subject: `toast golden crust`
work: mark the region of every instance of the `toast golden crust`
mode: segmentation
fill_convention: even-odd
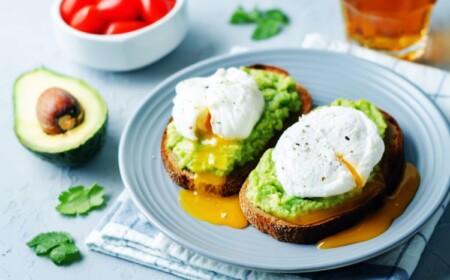
[[[194,178],[195,174],[188,170],[179,168],[177,164],[176,156],[167,148],[167,128],[163,134],[161,144],[161,153],[164,166],[170,178],[178,185],[186,189],[193,190],[195,189]],[[256,159],[233,171],[227,175],[225,183],[221,185],[206,184],[201,186],[205,191],[217,194],[223,196],[230,196],[238,193],[250,172],[254,169],[259,161],[259,159]],[[266,146],[263,151],[274,146],[284,130],[297,121],[300,115],[304,114],[310,111],[312,107],[312,100],[310,94],[304,87],[297,83],[296,87],[301,104],[302,102],[300,112],[293,114],[284,122],[284,126],[282,130],[278,132]],[[273,72],[280,74],[288,75],[288,72],[282,69],[272,66],[257,64],[248,67]]]
[[[248,201],[246,194],[248,180],[244,183],[239,196],[241,208],[245,217],[254,227],[263,232],[267,233],[276,239],[287,242],[309,244],[314,243],[326,237],[350,227],[360,220],[369,211],[378,207],[382,203],[385,196],[393,191],[401,178],[405,164],[403,154],[403,134],[395,119],[385,112],[382,112],[388,124],[384,140],[385,144],[385,152],[380,163],[380,171],[385,179],[386,184],[386,188],[380,190],[373,194],[367,202],[340,214],[318,222],[305,225],[296,225],[271,215],[263,211]]]

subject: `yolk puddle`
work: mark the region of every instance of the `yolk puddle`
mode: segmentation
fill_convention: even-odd
[[[354,179],[355,183],[358,188],[362,188],[364,185],[363,181],[361,177],[356,170],[353,165],[352,165],[347,161],[344,158],[342,154],[337,154],[336,156],[338,160],[339,161],[346,166],[349,171]]]
[[[338,247],[360,242],[368,240],[380,235],[388,229],[392,223],[394,219],[402,214],[416,193],[420,180],[419,174],[416,168],[411,164],[407,162],[403,177],[395,193],[387,198],[383,206],[364,218],[361,222],[350,228],[322,240],[317,243],[317,247],[320,249],[326,249]]]
[[[224,225],[239,229],[247,227],[248,223],[241,210],[239,202],[239,196],[237,195],[226,197],[222,197],[214,194],[198,191],[183,190],[180,191],[180,203],[182,207],[187,213],[196,218],[216,225]]]

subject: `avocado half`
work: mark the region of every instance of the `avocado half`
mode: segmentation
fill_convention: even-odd
[[[99,93],[83,81],[56,73],[44,68],[40,68],[26,73],[20,76],[16,81],[14,87],[14,129],[17,137],[23,146],[40,158],[53,163],[64,166],[79,166],[85,163],[95,156],[101,149],[104,143],[106,132],[108,113],[106,103]],[[84,111],[84,116],[83,121],[73,128],[62,133],[50,135],[43,130],[37,116],[37,103],[42,93],[50,88],[60,88],[70,93],[78,102],[81,107]]]

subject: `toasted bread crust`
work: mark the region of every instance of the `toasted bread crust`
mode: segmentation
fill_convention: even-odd
[[[389,114],[382,112],[388,124],[384,140],[385,144],[385,152],[380,163],[380,171],[385,179],[386,185],[386,189],[377,192],[364,204],[345,212],[322,221],[306,225],[296,225],[283,220],[269,214],[249,202],[246,195],[248,179],[244,184],[240,192],[240,204],[244,215],[251,224],[260,231],[267,233],[276,239],[287,242],[309,244],[314,243],[326,237],[350,227],[360,220],[367,212],[376,208],[381,205],[384,199],[385,195],[390,193],[394,190],[402,176],[405,163],[403,153],[403,135],[401,130],[396,121]]]
[[[178,185],[186,189],[193,190],[195,189],[194,178],[195,174],[188,170],[179,168],[177,164],[177,158],[167,147],[167,127],[163,134],[161,144],[161,150],[162,160],[169,177]],[[201,186],[205,191],[224,196],[230,196],[238,193],[250,172],[254,169],[259,161],[259,158],[258,158],[231,172],[226,178],[226,182],[222,185],[205,184]],[[298,96],[302,104],[299,112],[291,115],[284,123],[283,129],[276,134],[266,146],[263,150],[261,154],[267,149],[273,147],[276,143],[282,132],[298,120],[299,116],[310,111],[312,107],[312,100],[310,94],[304,87],[297,83],[296,87],[298,94]],[[286,75],[289,75],[285,70],[272,66],[257,64],[248,67]]]
[[[403,133],[400,127],[397,122],[392,116],[385,112],[381,110],[388,125],[385,134],[384,143],[385,141],[385,151],[379,165],[380,167],[386,183],[386,194],[391,194],[396,188],[402,176],[405,167],[404,148],[404,138]]]

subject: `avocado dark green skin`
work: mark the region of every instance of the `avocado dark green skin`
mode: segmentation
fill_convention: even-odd
[[[94,136],[80,146],[76,148],[64,152],[58,153],[48,153],[35,151],[29,148],[21,142],[24,147],[38,157],[44,160],[60,166],[71,167],[77,167],[82,165],[86,163],[96,156],[104,145],[106,139],[107,121],[105,121],[104,125],[98,130]]]

